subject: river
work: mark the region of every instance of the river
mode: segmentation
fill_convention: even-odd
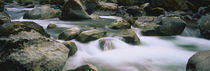
[[[161,36],[163,37],[155,36],[145,36],[141,35],[140,30],[142,29],[132,27],[132,28],[138,35],[141,41],[141,45],[131,45],[126,43],[121,40],[120,41],[120,37],[105,37],[100,39],[111,39],[113,41],[110,41],[114,46],[116,48],[104,51],[100,49],[99,44],[99,39],[88,43],[81,43],[75,40],[70,40],[74,42],[75,42],[78,48],[78,50],[76,54],[68,59],[63,69],[64,71],[69,69],[73,69],[79,66],[87,64],[92,64],[96,66],[99,70],[100,71],[185,71],[187,60],[194,54],[199,51],[208,50],[210,50],[210,41],[202,38],[193,37],[193,34],[189,34],[191,31],[187,29],[182,33],[189,36]],[[104,30],[108,32],[112,32],[113,30],[107,28],[102,24],[105,23],[109,23],[118,18],[119,17],[109,16],[99,16],[103,19],[95,20],[73,21],[62,21],[57,18],[52,19],[40,20],[34,20],[24,19],[22,18],[25,11],[26,10],[30,10],[34,8],[24,8],[23,6],[13,5],[6,5],[7,13],[9,13],[12,19],[12,21],[33,21],[44,27],[49,34],[56,40],[60,42],[64,42],[62,40],[58,40],[57,37],[62,31],[68,28],[77,27],[79,27],[83,29],[90,29],[93,27],[95,28]],[[55,24],[60,28],[48,30],[46,29],[49,24]]]

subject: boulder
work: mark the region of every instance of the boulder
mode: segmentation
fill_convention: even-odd
[[[96,67],[90,64],[86,64],[88,65],[84,65],[73,70],[67,70],[70,71],[98,71]]]
[[[210,15],[206,15],[208,16],[202,16],[198,22],[200,30],[200,34],[205,38],[210,39]]]
[[[109,27],[113,29],[127,29],[131,28],[131,25],[125,20],[121,18],[111,23],[111,25]]]
[[[64,40],[71,40],[77,37],[81,32],[80,28],[75,27],[75,28],[68,29],[64,31],[60,34],[59,34],[58,38]]]
[[[159,7],[155,7],[153,8],[147,8],[146,11],[146,15],[149,16],[156,16],[165,15],[165,11],[166,12],[164,8]]]
[[[209,67],[210,63],[210,51],[202,51],[200,52],[199,52],[194,55],[189,59],[186,67],[186,71],[209,71],[210,69]]]
[[[84,31],[81,33],[80,33],[76,40],[81,42],[85,43],[98,39],[106,36],[106,32],[104,31],[99,30],[96,29]]]
[[[5,12],[0,12],[0,25],[7,23],[10,23],[11,21],[10,16]]]
[[[114,3],[109,3],[105,2],[101,1],[103,2],[99,2],[98,7],[99,5],[99,9],[104,10],[109,10],[116,11],[118,9],[118,5]]]
[[[26,13],[25,13],[23,18],[26,19],[43,19],[58,18],[60,15],[60,10],[56,9],[50,8],[50,6],[44,5],[43,6],[36,8],[32,10],[26,11]]]
[[[22,24],[20,25],[14,25],[6,28],[2,28],[0,29],[5,31],[7,30],[11,31],[9,35],[8,33],[7,36],[1,35],[0,36],[0,60],[0,69],[3,71],[61,71],[68,57],[69,49],[65,47],[66,46],[52,39],[48,38],[44,36],[35,29],[33,29],[30,27]],[[16,30],[15,34],[11,33]]]
[[[159,25],[157,23],[161,22],[160,21],[157,17],[151,16],[141,16],[143,17],[139,17],[136,21],[135,20],[134,27],[137,27],[143,29],[141,31],[142,35],[149,36],[157,36],[158,34],[158,29]]]
[[[138,6],[129,6],[126,11],[127,13],[135,17],[138,16],[142,16],[143,14],[143,9]]]
[[[20,31],[29,31],[33,29],[34,30],[38,32],[44,36],[46,37],[50,37],[50,36],[43,28],[43,27],[33,22],[29,22],[25,21],[27,22],[14,22],[3,24],[0,29],[2,29],[0,31],[0,35],[5,36],[7,36],[11,34],[16,34]],[[21,27],[19,28],[17,30],[17,27]]]
[[[100,0],[82,0],[85,7],[86,7],[86,11],[88,14],[92,14],[93,13],[98,9]]]
[[[57,25],[55,24],[49,24],[47,27],[47,29],[52,29],[57,28]]]
[[[110,36],[114,36],[121,37],[123,38],[121,39],[127,43],[134,45],[139,45],[140,44],[140,40],[136,33],[134,33],[136,32],[131,29],[124,29],[122,30],[117,32]]]
[[[143,35],[148,36],[166,36],[179,35],[184,31],[186,24],[186,22],[179,17],[161,17],[145,16],[141,16],[143,17],[139,17],[138,20],[137,19],[134,25],[136,27],[138,27],[142,29],[141,32]]]
[[[62,43],[65,45],[68,49],[69,47],[70,53],[69,51],[69,56],[71,56],[75,55],[76,51],[77,53],[78,48],[74,42],[66,41]]]
[[[181,34],[184,30],[186,25],[186,22],[179,17],[162,17],[161,20],[160,24],[159,22],[160,26],[159,25],[158,30],[160,34],[161,35],[166,36],[177,35]]]
[[[80,20],[91,19],[86,11],[86,8],[84,4],[83,5],[83,1],[79,0],[69,0],[68,2],[64,4],[64,6],[62,10],[62,14],[60,19],[63,20]]]
[[[115,49],[115,47],[113,43],[113,40],[111,39],[100,39],[99,42],[100,49],[104,51]]]

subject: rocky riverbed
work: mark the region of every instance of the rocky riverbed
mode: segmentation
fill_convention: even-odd
[[[3,71],[209,71],[210,69],[208,66],[210,61],[209,56],[210,44],[210,1],[208,0],[129,0],[0,0],[0,70]]]

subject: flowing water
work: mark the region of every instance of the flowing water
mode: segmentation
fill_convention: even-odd
[[[87,43],[81,43],[75,40],[71,40],[76,43],[78,49],[77,53],[73,56],[69,58],[64,67],[63,70],[73,69],[86,64],[92,64],[97,67],[100,71],[185,71],[185,67],[188,60],[192,55],[199,51],[208,50],[210,50],[210,41],[205,39],[194,37],[192,37],[194,33],[192,33],[188,28],[184,31],[183,35],[188,35],[186,36],[170,36],[166,37],[148,36],[143,36],[139,33],[140,29],[136,28],[132,28],[138,35],[141,40],[141,45],[131,45],[126,43],[121,40],[120,41],[120,37],[110,37],[100,38],[103,39],[111,39],[110,43],[112,43],[115,48],[113,49],[108,50],[104,51],[100,49],[99,45],[99,41],[100,39]],[[14,6],[8,5],[9,6],[6,6],[8,14],[9,13],[13,20],[11,21],[33,21],[39,24],[45,28],[46,28],[48,24],[56,24],[59,28],[56,29],[46,30],[52,37],[52,38],[57,39],[58,34],[59,34],[64,30],[68,28],[75,27],[79,27],[85,30],[86,29],[93,29],[95,28],[104,30],[109,32],[114,31],[109,29],[103,24],[107,24],[113,21],[113,19],[117,19],[119,17],[109,16],[101,16],[101,18],[107,18],[105,19],[94,20],[76,21],[62,21],[56,18],[55,19],[39,20],[33,20],[23,19],[22,17],[25,11],[26,10],[30,10],[33,8],[25,8],[21,6]],[[63,42],[62,40],[58,40],[58,41]],[[107,44],[107,46],[108,46],[112,44]]]

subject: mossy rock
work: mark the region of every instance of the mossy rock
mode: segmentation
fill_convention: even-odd
[[[0,29],[3,29],[1,30],[0,31],[1,32],[0,35],[3,36],[7,36],[12,34],[16,34],[22,31],[31,31],[32,29],[38,32],[44,36],[49,37],[49,34],[46,32],[45,31],[42,26],[39,25],[33,22],[10,22],[12,23],[7,23],[2,25]]]

